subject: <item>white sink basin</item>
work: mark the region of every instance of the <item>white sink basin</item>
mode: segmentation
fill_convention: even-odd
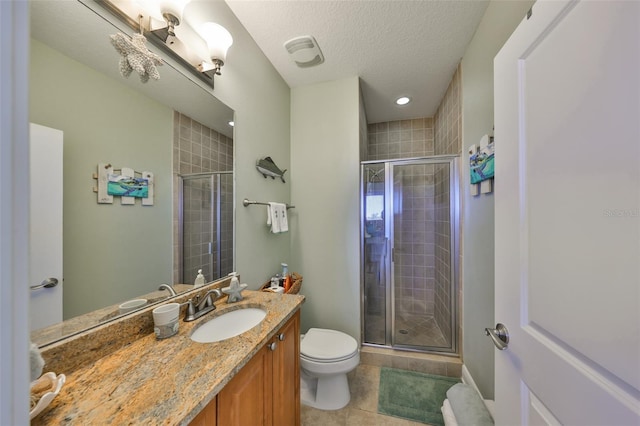
[[[221,341],[241,334],[259,324],[266,317],[266,311],[258,308],[244,308],[225,313],[210,320],[198,327],[191,335],[191,340],[201,343],[209,343]]]

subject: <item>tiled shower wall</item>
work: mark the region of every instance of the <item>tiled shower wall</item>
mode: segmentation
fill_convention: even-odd
[[[456,155],[461,153],[462,127],[461,92],[461,67],[459,66],[452,79],[434,118],[435,128],[435,155]]]
[[[395,186],[402,192],[395,197],[402,200],[402,208],[399,214],[394,214],[396,258],[394,271],[395,291],[395,310],[397,319],[407,315],[435,315],[435,272],[434,195],[434,167],[430,165],[412,165],[396,169],[399,173],[395,178],[402,184]],[[434,118],[421,118],[372,124],[368,125],[368,157],[363,160],[383,160],[430,156],[434,155]]]
[[[450,174],[447,166],[437,166],[435,176],[435,210],[436,214],[435,273],[436,278],[435,297],[436,301],[434,316],[437,324],[445,336],[451,336],[451,303],[454,296],[453,289],[450,282],[451,273],[450,220],[450,203],[452,194],[450,192]],[[461,69],[460,64],[455,73],[435,116],[435,155],[443,155],[448,154],[457,155],[461,154],[462,138],[461,81]],[[458,241],[461,241],[462,217],[460,217]],[[462,280],[458,279],[458,296],[461,295]],[[458,341],[460,341],[462,329],[458,328]],[[459,328],[462,323],[458,317]],[[458,315],[461,310],[459,306]]]
[[[405,314],[434,315],[435,266],[434,251],[435,240],[434,207],[434,165],[419,164],[421,165],[409,165],[395,170],[394,183],[400,181],[402,185],[395,185],[396,189],[401,192],[400,197],[394,194],[401,204],[400,214],[394,212],[394,230],[395,234],[394,245],[396,254],[394,273],[396,318],[401,317]]]
[[[410,169],[403,181],[409,188],[421,180],[431,183],[424,200],[417,201],[425,207],[425,225],[405,221],[423,217],[423,211],[413,212],[405,211],[412,203],[412,198],[405,198],[408,202],[403,205],[403,214],[394,225],[399,229],[412,229],[416,226],[425,228],[424,240],[419,242],[430,255],[424,257],[412,251],[399,254],[401,265],[397,265],[396,274],[400,273],[403,277],[395,277],[397,282],[403,282],[402,288],[396,290],[396,308],[403,312],[432,314],[446,339],[451,335],[451,302],[454,295],[451,281],[450,206],[451,199],[449,166],[444,165],[434,166],[422,176],[417,171]],[[462,120],[461,111],[461,69],[459,65],[434,118],[427,118],[370,124],[368,128],[368,160],[398,159],[436,155],[459,155],[461,151]],[[413,231],[403,233],[403,244],[414,247],[416,235],[422,238],[422,234]],[[421,278],[423,269],[427,279]]]
[[[435,217],[434,229],[435,233],[435,301],[434,318],[448,344],[451,344],[450,340],[452,328],[451,319],[451,297],[453,293],[451,278],[451,228],[450,205],[450,168],[448,164],[437,164],[435,168],[435,191],[434,195]]]
[[[372,124],[368,124],[368,141],[367,158],[363,158],[363,161],[372,160],[379,160],[396,159],[427,156],[434,155],[434,122],[433,118],[421,118],[419,119],[395,121]]]
[[[179,199],[179,188],[180,182],[178,175],[197,173],[229,171],[233,171],[233,139],[203,125],[174,110],[173,182],[174,186],[173,197],[173,235],[174,247],[173,272],[174,284],[184,281],[180,275],[180,259],[182,255],[180,246]],[[189,217],[191,223],[189,232],[185,234],[185,252],[190,259],[187,263],[204,264],[208,253],[208,241],[216,241],[217,234],[206,234],[211,225],[201,210],[209,205],[207,195],[191,201]],[[220,246],[222,275],[230,272],[233,264],[233,179],[229,175],[223,178],[221,192],[221,239]],[[207,281],[212,280],[212,271],[204,270]],[[193,277],[187,284],[193,283],[196,275],[192,273]]]

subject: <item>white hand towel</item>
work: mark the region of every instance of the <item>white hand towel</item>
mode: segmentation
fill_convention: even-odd
[[[281,204],[277,207],[279,207],[279,213],[278,218],[280,222],[280,232],[287,232],[288,230],[288,226],[287,211],[286,204]]]
[[[269,202],[269,206],[267,208],[267,226],[270,226],[271,233],[280,233],[281,231],[280,226],[279,211],[278,207],[279,203]]]

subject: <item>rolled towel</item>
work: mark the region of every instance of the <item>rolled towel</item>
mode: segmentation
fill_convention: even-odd
[[[39,349],[37,345],[31,342],[30,349],[30,380],[33,381],[39,378],[42,374],[43,368],[45,363],[42,357]]]
[[[460,426],[493,426],[494,422],[478,392],[470,386],[466,384],[458,383],[450,388],[446,394],[457,423]]]
[[[445,426],[458,426],[455,416],[452,411],[451,406],[448,400],[449,399],[445,399],[441,408],[441,410],[443,417]]]

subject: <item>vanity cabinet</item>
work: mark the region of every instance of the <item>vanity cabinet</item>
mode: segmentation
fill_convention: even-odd
[[[190,424],[192,426],[209,426],[213,425],[228,426],[262,425],[267,426],[300,426],[300,416],[299,340],[299,309],[295,314],[276,334],[270,341],[255,354],[251,360],[247,363]]]
[[[190,422],[189,426],[215,426],[217,423],[217,396]]]

